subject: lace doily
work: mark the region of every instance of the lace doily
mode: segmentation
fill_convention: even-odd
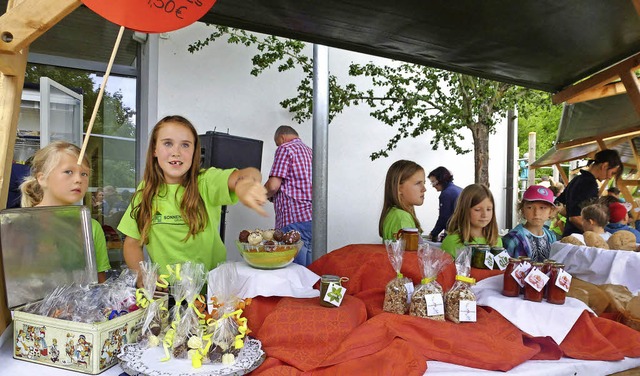
[[[245,344],[236,358],[235,363],[231,365],[213,364],[204,364],[198,369],[193,368],[189,359],[174,359],[164,362],[159,361],[165,356],[162,347],[157,347],[145,349],[138,344],[128,344],[124,346],[118,357],[120,361],[120,365],[124,371],[130,375],[149,376],[189,376],[194,375],[201,376],[230,376],[243,375],[252,371],[258,367],[265,359],[265,354],[261,347],[261,342],[253,338],[245,340]]]

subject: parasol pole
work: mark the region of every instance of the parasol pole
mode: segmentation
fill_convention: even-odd
[[[85,135],[80,154],[78,158],[77,164],[81,165],[88,143],[95,120],[103,95],[115,58],[125,27],[121,26],[107,67],[100,88],[93,111],[90,121],[87,128],[86,135]]]

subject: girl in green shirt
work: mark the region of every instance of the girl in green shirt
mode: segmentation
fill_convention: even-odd
[[[449,222],[447,230],[448,234],[443,241],[441,249],[447,252],[455,259],[457,255],[457,250],[471,244],[487,244],[491,246],[502,246],[502,242],[500,238],[494,209],[495,205],[493,196],[489,188],[481,184],[472,184],[463,189],[459,197],[453,214]]]
[[[422,231],[420,223],[415,214],[414,206],[419,206],[423,204],[426,190],[425,185],[425,173],[423,168],[415,162],[406,160],[399,160],[392,164],[387,173],[385,181],[384,201],[382,210],[379,221],[379,234],[383,240],[394,239],[397,232],[403,228],[417,228],[420,234]]]

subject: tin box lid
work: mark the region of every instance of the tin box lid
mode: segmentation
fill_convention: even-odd
[[[4,270],[6,294],[9,308],[13,308],[39,300],[59,286],[74,282],[83,283],[97,283],[97,272],[93,241],[90,210],[83,206],[51,206],[43,207],[8,209],[0,212],[0,251],[2,255],[2,265]]]

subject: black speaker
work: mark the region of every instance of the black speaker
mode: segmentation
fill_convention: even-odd
[[[201,146],[201,168],[215,167],[223,169],[236,168],[240,169],[248,167],[254,167],[260,170],[262,158],[263,141],[231,135],[224,133],[212,131],[208,131],[203,135],[199,135]],[[223,243],[225,239],[226,217],[226,206],[222,206],[220,226],[219,230]]]
[[[202,164],[202,168],[215,167],[223,169],[234,168],[242,169],[248,167],[254,167],[260,170],[262,158],[263,141],[259,140],[236,136],[224,133],[213,131],[209,131],[203,135],[199,135],[201,144]]]

